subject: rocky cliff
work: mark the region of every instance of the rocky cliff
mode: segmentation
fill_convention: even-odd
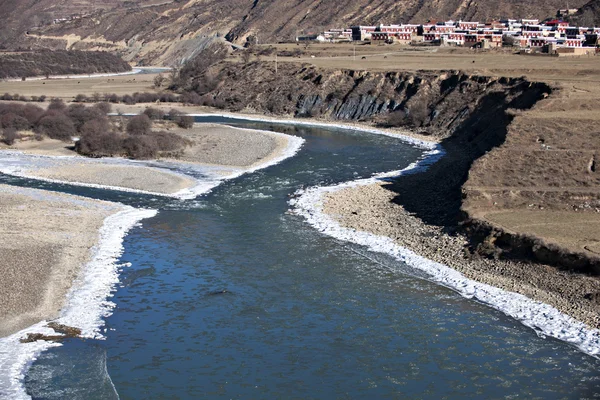
[[[415,73],[401,72],[380,73],[348,70],[339,71],[323,70],[307,65],[284,64],[275,74],[274,65],[256,62],[243,66],[225,63],[202,75],[196,76],[188,82],[188,89],[197,89],[197,101],[235,111],[247,111],[299,117],[314,117],[338,121],[364,121],[386,126],[406,127],[440,140],[447,154],[425,174],[408,175],[386,188],[395,192],[395,201],[427,224],[440,226],[449,233],[459,230],[466,232],[472,240],[469,251],[488,257],[524,258],[581,272],[600,274],[600,260],[573,249],[567,250],[530,235],[507,231],[492,224],[473,219],[463,209],[465,202],[476,203],[480,194],[471,187],[465,193],[464,182],[485,178],[487,185],[507,185],[504,170],[512,165],[511,156],[505,156],[505,162],[495,162],[493,169],[477,167],[473,174],[473,164],[501,153],[508,136],[511,142],[526,140],[528,130],[523,128],[528,110],[551,94],[552,90],[547,84],[530,82],[523,78],[502,78],[475,76],[453,71],[435,73],[423,71]],[[521,180],[541,174],[541,178],[555,175],[548,172],[570,168],[557,160],[541,173],[535,169],[540,160],[538,155],[527,164],[522,164],[515,179]],[[511,199],[518,200],[519,192],[511,192]],[[561,207],[569,206],[570,202],[560,200]],[[566,163],[571,164],[568,157],[561,153]],[[527,205],[515,207],[527,210]]]
[[[406,127],[442,139],[454,137],[465,128],[465,122],[473,125],[476,120],[489,113],[499,113],[505,125],[511,118],[503,112],[509,108],[528,108],[549,89],[546,85],[531,83],[522,78],[499,78],[475,76],[455,71],[435,72],[377,72],[321,69],[307,64],[281,63],[276,73],[274,63],[253,62],[245,65],[234,63],[222,63],[203,73],[192,77],[184,85],[188,90],[197,93],[201,102],[237,111],[248,109],[279,115],[292,115],[296,117],[315,117],[346,121],[366,121],[388,126]],[[487,127],[477,125],[477,129],[482,130]]]

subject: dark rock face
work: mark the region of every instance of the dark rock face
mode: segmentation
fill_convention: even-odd
[[[297,117],[319,117],[332,120],[375,122],[385,126],[405,127],[440,138],[447,155],[431,167],[426,174],[408,175],[385,187],[396,194],[395,201],[427,224],[440,226],[448,232],[464,231],[471,240],[470,253],[485,257],[525,259],[552,265],[571,271],[596,275],[600,273],[600,262],[583,255],[569,253],[534,238],[510,234],[496,228],[471,220],[461,211],[463,187],[473,162],[491,150],[503,144],[513,117],[507,110],[527,110],[552,92],[546,84],[529,82],[522,78],[500,78],[473,76],[451,71],[439,73],[426,72],[414,73],[402,72],[324,71],[308,66],[285,65],[283,72],[276,74],[269,65],[255,63],[238,69],[230,65],[221,66],[221,82],[212,92],[202,94],[218,101],[233,110],[250,109],[266,113],[293,115]]]
[[[540,84],[531,84],[523,79],[515,79],[472,76],[453,71],[437,73],[429,72],[412,73],[408,72],[373,72],[345,70],[341,71],[323,70],[307,65],[283,64],[275,74],[274,65],[263,62],[255,62],[248,65],[222,64],[210,73],[211,79],[217,74],[219,84],[207,93],[204,88],[208,87],[205,75],[193,77],[187,88],[228,109],[236,111],[248,109],[279,115],[287,114],[297,117],[317,117],[334,120],[349,121],[369,121],[392,127],[405,127],[446,139],[462,128],[462,124],[470,120],[472,125],[476,120],[476,116],[491,109],[502,111],[509,107],[517,108],[530,106],[546,88]],[[515,98],[520,99],[514,104],[508,104]]]

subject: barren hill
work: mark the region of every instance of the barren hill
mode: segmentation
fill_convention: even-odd
[[[363,24],[410,22],[422,22],[432,19],[455,19],[484,20],[506,17],[534,17],[543,19],[554,15],[564,5],[562,0],[533,0],[526,2],[514,0],[439,0],[435,1],[413,0],[393,0],[341,2],[332,0],[227,0],[112,0],[100,2],[91,0],[0,0],[0,47],[44,48],[103,49],[121,53],[127,59],[145,63],[157,63],[166,64],[186,58],[215,38],[225,38],[242,44],[249,35],[257,35],[260,41],[291,41],[298,32],[314,32],[327,28]],[[581,6],[585,0],[574,1],[570,6]]]
[[[580,10],[570,19],[572,23],[577,25],[584,26],[600,26],[600,0],[591,0],[580,8]]]

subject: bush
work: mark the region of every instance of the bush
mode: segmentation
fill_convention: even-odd
[[[87,96],[82,94],[79,94],[74,98],[74,102],[78,103],[82,103],[87,102],[88,99]]]
[[[41,118],[36,127],[34,132],[48,136],[50,138],[66,141],[71,141],[73,136],[76,135],[76,130],[74,125],[70,118],[63,114],[58,114],[54,115],[50,114]]]
[[[18,131],[30,129],[32,126],[27,119],[19,115],[10,112],[10,113],[5,114],[0,117],[0,127],[7,129],[14,129]]]
[[[71,119],[77,131],[80,132],[83,125],[87,122],[92,120],[101,119],[105,118],[105,114],[99,109],[95,107],[87,107],[81,104],[71,104],[68,108],[66,113]]]
[[[48,107],[48,110],[56,110],[60,111],[65,110],[67,106],[66,105],[62,99],[56,98],[52,98]]]
[[[157,145],[157,149],[161,152],[169,152],[171,153],[181,151],[185,147],[191,145],[190,141],[174,133],[170,132],[162,131],[157,132],[152,132],[151,135],[155,140]]]
[[[147,115],[151,120],[161,120],[164,118],[165,114],[162,110],[156,108],[148,107],[144,110],[143,114]]]
[[[407,119],[406,121],[407,115],[405,110],[397,110],[392,112],[387,116],[387,120],[385,124],[385,125],[389,127],[400,127],[406,125],[407,121]]]
[[[179,98],[177,95],[170,93],[164,92],[159,95],[159,101],[163,103],[174,103],[179,102]]]
[[[16,129],[12,128],[5,128],[2,132],[2,142],[10,146],[14,144],[15,140],[19,137]]]
[[[195,121],[193,117],[185,114],[180,111],[172,108],[166,116],[167,119],[172,121],[176,123],[180,128],[188,129],[192,128]]]
[[[153,82],[155,88],[160,88],[165,83],[167,79],[161,74],[163,73],[160,73],[156,76],[155,77]]]
[[[181,99],[182,103],[187,104],[201,105],[202,101],[202,97],[197,93],[195,92],[187,92],[181,95]]]
[[[44,114],[46,112],[40,107],[30,104],[26,104],[22,109],[20,115],[27,119],[32,127],[33,127]]]
[[[178,117],[176,122],[178,126],[185,129],[189,129],[193,127],[194,123],[195,122],[194,117],[187,115],[183,115]]]
[[[94,157],[111,156],[118,156],[124,154],[123,143],[123,138],[118,134],[114,132],[106,131],[98,133],[92,130],[86,131],[81,136],[76,145],[76,151],[81,154]]]
[[[158,154],[158,146],[156,140],[153,136],[147,135],[139,135],[135,136],[130,136],[123,140],[123,148],[127,156],[131,158],[138,159],[146,159],[155,158]]]
[[[159,101],[160,97],[158,94],[154,93],[146,93],[148,92],[141,93],[137,92],[133,94],[133,99],[135,103],[153,103]]]
[[[152,122],[148,116],[144,114],[143,114],[132,117],[129,121],[126,128],[127,133],[131,135],[144,135],[148,134],[151,130]]]
[[[84,123],[80,130],[81,135],[97,135],[104,134],[110,131],[110,126],[108,120],[105,118],[96,119],[90,120]]]
[[[103,101],[104,102],[100,102],[94,105],[94,108],[98,109],[101,113],[105,114],[109,114],[112,110],[112,106],[109,102]]]
[[[124,104],[131,105],[135,104],[135,102],[132,96],[130,95],[124,95],[121,100]]]
[[[184,113],[174,108],[173,108],[171,109],[170,109],[166,116],[166,118],[173,121],[178,117],[184,114]]]
[[[118,103],[120,100],[119,96],[114,93],[112,94],[105,94],[104,96],[104,100],[105,102],[114,103]]]

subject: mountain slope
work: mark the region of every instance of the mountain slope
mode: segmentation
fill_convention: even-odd
[[[583,26],[600,26],[600,0],[591,0],[580,8],[580,9],[570,20],[571,23],[576,25]]]
[[[514,0],[356,0],[352,3],[333,0],[128,0],[110,0],[99,3],[92,0],[0,0],[0,46],[7,48],[46,48],[105,49],[120,53],[127,59],[139,62],[165,64],[190,57],[197,50],[216,38],[224,38],[242,44],[249,35],[257,35],[260,42],[291,41],[298,32],[318,31],[333,27],[345,27],[355,24],[368,24],[409,22],[418,23],[433,19],[462,19],[483,21],[501,17],[524,18],[534,17],[542,19],[553,15],[564,5],[562,0],[533,0],[526,2]],[[80,15],[75,19],[53,23],[53,19],[66,18],[72,15]],[[585,0],[578,0],[571,6],[581,6]]]

